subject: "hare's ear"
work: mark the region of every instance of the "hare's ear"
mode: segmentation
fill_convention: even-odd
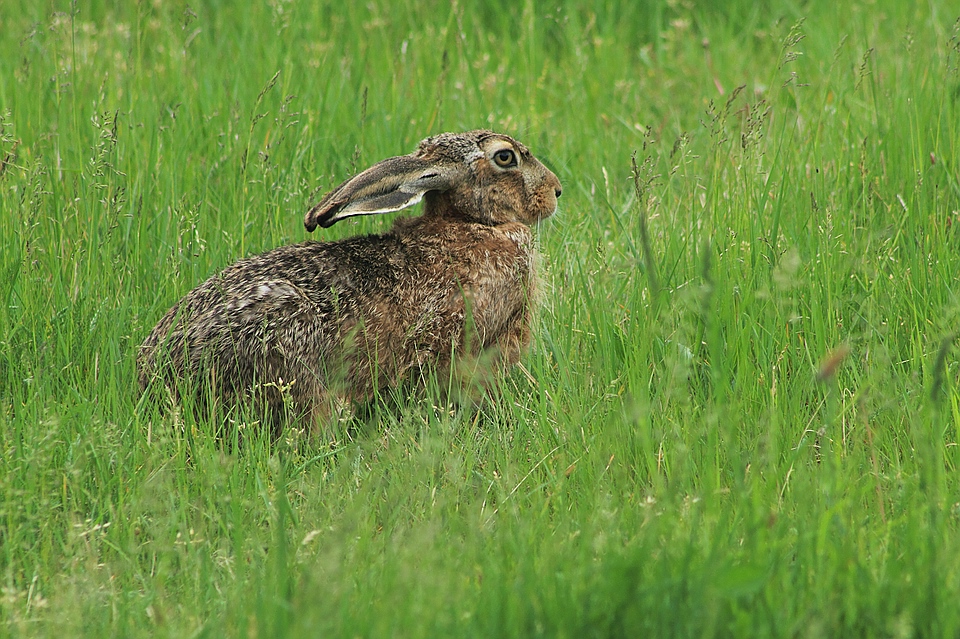
[[[460,173],[452,166],[441,166],[410,155],[389,158],[378,163],[337,187],[307,212],[304,222],[307,230],[311,232],[318,226],[326,228],[347,217],[395,212],[418,203],[426,192],[448,190],[456,181]]]

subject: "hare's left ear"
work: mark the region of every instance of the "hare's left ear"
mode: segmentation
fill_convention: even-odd
[[[347,217],[395,212],[418,203],[427,191],[446,191],[459,181],[460,173],[455,166],[443,166],[409,155],[385,159],[338,186],[307,212],[304,222],[306,229],[311,233],[318,225],[326,228]]]

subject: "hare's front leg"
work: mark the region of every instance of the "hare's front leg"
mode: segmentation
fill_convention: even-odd
[[[531,299],[534,295],[531,255],[514,245],[511,251],[502,250],[485,265],[484,274],[476,280],[471,290],[466,291],[467,305],[472,322],[472,332],[469,325],[464,345],[465,354],[477,362],[479,369],[484,369],[487,377],[518,362],[523,351],[530,342]]]

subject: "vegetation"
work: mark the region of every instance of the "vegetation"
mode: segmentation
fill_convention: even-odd
[[[414,2],[331,3],[282,0],[246,4],[157,0],[130,3],[3,0],[0,9],[0,630],[3,636],[692,636],[958,636],[960,632],[960,368],[956,340],[960,323],[960,28],[957,7],[946,0],[792,1]],[[479,127],[499,129],[523,140],[564,182],[560,211],[539,229],[546,291],[532,349],[495,398],[479,408],[452,408],[424,397],[404,398],[347,419],[336,439],[316,438],[295,427],[273,445],[248,423],[240,451],[216,441],[211,424],[161,412],[137,397],[134,362],[137,346],[166,309],[208,275],[245,255],[307,238],[301,215],[325,190],[377,159],[408,152],[429,133]],[[348,221],[322,233],[327,239],[384,229],[388,218]]]

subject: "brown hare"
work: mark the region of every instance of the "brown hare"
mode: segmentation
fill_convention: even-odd
[[[492,131],[480,130],[461,133],[446,133],[425,139],[413,154],[385,159],[338,186],[305,214],[307,231],[353,216],[395,212],[424,200],[422,216],[397,219],[389,232],[328,242],[307,241],[243,259],[200,284],[169,310],[141,345],[137,361],[139,383],[142,391],[156,383],[180,400],[186,389],[226,406],[249,400],[259,405],[278,429],[289,411],[322,419],[333,401],[362,401],[426,370],[448,370],[461,358],[490,361],[500,368],[514,364],[529,341],[531,302],[534,284],[535,248],[529,226],[555,213],[561,190],[560,180],[515,139]]]

